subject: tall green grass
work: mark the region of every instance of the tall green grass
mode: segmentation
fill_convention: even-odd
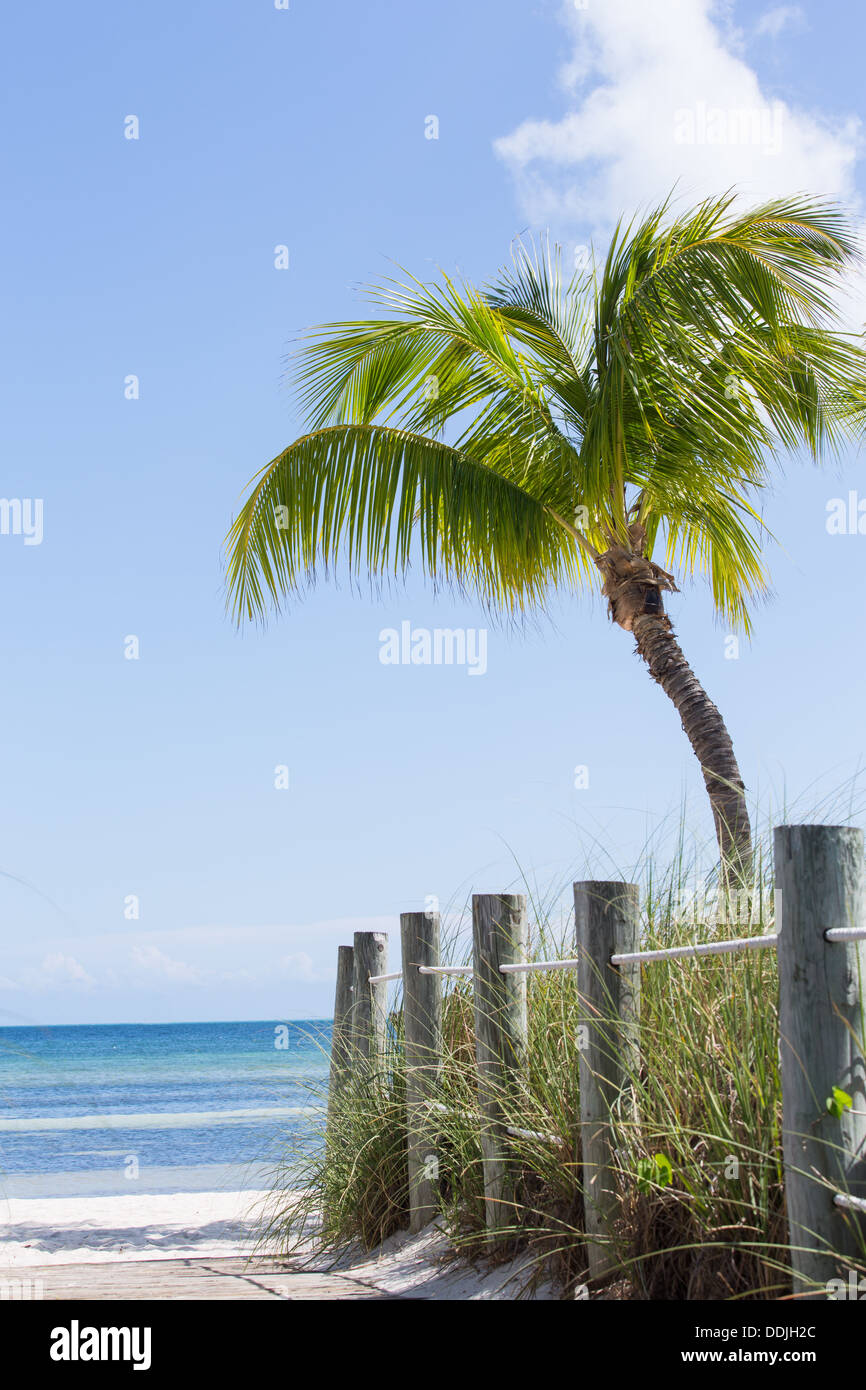
[[[776,952],[770,949],[647,964],[642,969],[639,1071],[630,1078],[631,1102],[614,1117],[619,1210],[614,1236],[618,1274],[608,1282],[605,1296],[626,1299],[773,1299],[791,1294],[784,1202]],[[579,1132],[578,1049],[579,1004],[575,971],[529,974],[529,1054],[523,1083],[499,1096],[506,1125],[515,1181],[511,1221],[494,1241],[486,1229],[470,980],[445,984],[442,1065],[431,1118],[441,1217],[456,1250],[468,1257],[525,1257],[526,1279],[553,1279],[565,1297],[582,1294],[587,1276]],[[330,1129],[289,1152],[275,1184],[262,1244],[285,1253],[310,1247],[340,1251],[353,1244],[369,1250],[409,1224],[400,998],[391,1015],[385,1064],[379,1077],[354,1076],[331,1107]],[[667,867],[648,855],[636,874],[610,872],[610,877],[637,878],[642,888],[642,928],[645,947],[663,947],[774,930],[768,827],[764,833],[753,892],[719,914],[712,871],[703,875],[682,824],[678,843]],[[571,924],[532,894],[531,960],[574,955]],[[449,936],[450,958],[470,960],[464,921]],[[840,819],[838,797],[815,814],[790,819]],[[852,798],[846,819],[859,811]]]

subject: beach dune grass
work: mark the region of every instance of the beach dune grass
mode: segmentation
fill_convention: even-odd
[[[632,1098],[615,1115],[617,1215],[613,1237],[617,1269],[603,1293],[622,1299],[775,1299],[791,1294],[782,1162],[777,963],[773,949],[649,963],[642,970],[639,1072],[629,1078]],[[498,1260],[524,1253],[527,1287],[537,1278],[554,1279],[565,1297],[582,1296],[587,1279],[578,1094],[578,1000],[575,971],[530,974],[528,1054],[524,1082],[500,1097],[515,1180],[508,1226],[493,1234],[486,1229],[470,980],[445,986],[442,1063],[431,1122],[442,1217],[456,1250],[471,1259],[482,1255]],[[342,1093],[330,1134],[302,1155],[292,1153],[293,1173],[302,1172],[302,1193],[276,1184],[265,1239],[273,1248],[292,1249],[323,1211],[317,1242],[336,1250],[354,1243],[369,1249],[408,1225],[405,1094],[397,999],[384,1070],[377,1081],[354,1078]],[[771,884],[757,882],[736,923],[709,917],[712,894],[690,902],[695,877],[681,847],[667,871],[645,865],[642,900],[645,944],[660,947],[773,931]],[[530,958],[574,955],[567,922],[555,928],[536,905]]]

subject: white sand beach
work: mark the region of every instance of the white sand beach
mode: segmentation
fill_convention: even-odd
[[[257,1219],[268,1193],[259,1191],[217,1192],[39,1199],[6,1199],[0,1206],[0,1279],[25,1279],[29,1270],[43,1274],[51,1267],[116,1264],[138,1269],[143,1261],[200,1260],[251,1256],[254,1247]],[[487,1269],[456,1260],[446,1234],[433,1224],[416,1236],[400,1233],[374,1252],[349,1252],[335,1263],[333,1256],[292,1260],[292,1266],[306,1275],[317,1274],[337,1292],[300,1294],[305,1297],[341,1297],[338,1281],[343,1279],[347,1297],[358,1296],[350,1290],[367,1289],[385,1295],[438,1300],[498,1300],[519,1298],[528,1274],[523,1261]],[[195,1293],[180,1292],[177,1297],[208,1297],[199,1283]],[[545,1299],[555,1296],[544,1287],[532,1296]],[[85,1273],[79,1277],[83,1296],[88,1296]],[[139,1277],[140,1297],[156,1296],[147,1292]],[[233,1297],[230,1290],[213,1296]],[[296,1297],[292,1291],[280,1293],[282,1297]]]
[[[250,1253],[255,1239],[253,1232],[257,1212],[268,1193],[252,1191],[223,1191],[61,1198],[9,1198],[0,1203],[0,1269],[17,1269],[35,1265],[71,1263],[90,1263],[182,1257],[244,1255]]]

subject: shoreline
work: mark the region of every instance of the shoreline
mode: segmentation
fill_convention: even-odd
[[[217,1192],[260,1192],[274,1187],[276,1165],[262,1161],[250,1161],[241,1163],[222,1163],[147,1165],[133,1177],[122,1167],[39,1173],[1,1173],[0,1178],[0,1226],[10,1201],[17,1200],[53,1201],[103,1199],[110,1197],[144,1197]]]

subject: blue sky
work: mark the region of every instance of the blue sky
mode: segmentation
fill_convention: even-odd
[[[391,929],[395,948],[399,911],[517,884],[518,868],[553,897],[574,876],[629,872],[642,844],[688,800],[690,825],[701,838],[711,834],[699,773],[675,714],[598,604],[564,595],[546,624],[524,635],[492,627],[478,607],[431,595],[418,580],[381,601],[325,585],[267,631],[237,633],[223,613],[221,542],[247,480],[302,429],[284,379],[291,338],[306,325],[358,314],[358,287],[400,264],[423,278],[441,267],[483,281],[506,260],[515,234],[548,228],[567,250],[604,239],[617,215],[661,198],[676,180],[685,197],[737,185],[753,198],[801,190],[840,198],[862,217],[861,63],[865,23],[843,0],[780,6],[673,0],[410,5],[323,0],[152,3],[21,6],[8,18],[4,59],[2,431],[3,496],[43,501],[42,543],[0,534],[3,652],[0,830],[0,1024],[319,1016],[330,1013],[336,946],[358,928]],[[674,597],[669,609],[691,662],[726,716],[751,794],[813,801],[856,771],[863,754],[862,536],[827,534],[827,501],[866,487],[862,459],[851,455],[823,474],[791,458],[765,514],[783,546],[770,554],[775,593],[733,661],[700,584]],[[486,674],[473,680],[465,667],[382,665],[379,632],[406,620],[416,627],[488,628]],[[756,114],[761,137],[749,144],[735,135],[739,112]],[[858,281],[845,311],[862,322],[866,297]],[[672,137],[683,112],[694,117],[692,142]],[[713,109],[721,140],[699,134]],[[589,787],[574,787],[576,765],[588,767]],[[138,117],[138,139],[124,138],[127,116]],[[276,269],[276,247],[288,247],[289,269]],[[139,659],[124,658],[128,637],[138,638]]]

